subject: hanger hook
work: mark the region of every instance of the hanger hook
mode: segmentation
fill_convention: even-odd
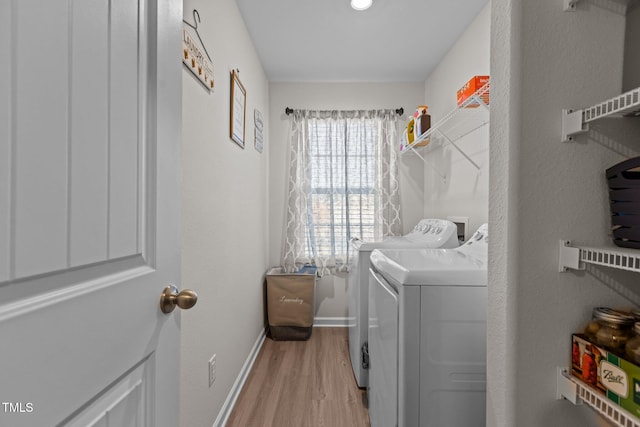
[[[195,28],[197,31],[198,23],[201,21],[199,13],[196,8],[195,10],[194,8],[193,12],[194,22],[195,24]]]

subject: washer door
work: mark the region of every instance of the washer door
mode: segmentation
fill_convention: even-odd
[[[397,426],[398,414],[398,315],[399,311],[398,296],[392,287],[378,274],[371,269],[369,269],[369,342],[370,364],[368,393],[369,403],[369,414],[371,427],[382,427]]]

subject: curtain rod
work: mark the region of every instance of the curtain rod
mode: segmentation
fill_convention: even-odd
[[[294,109],[290,108],[291,107],[286,107],[285,110],[285,114],[287,115],[291,115],[293,112],[294,114]],[[400,108],[396,109],[395,110],[396,113],[401,116],[404,112],[404,110],[401,106]]]

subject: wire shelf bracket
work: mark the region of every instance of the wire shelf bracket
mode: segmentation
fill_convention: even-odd
[[[431,169],[442,179],[443,183],[446,183],[446,173],[441,172],[438,168],[429,164],[423,155],[417,150],[412,146],[408,148],[413,151],[423,162],[426,165]]]
[[[561,142],[568,142],[573,140],[573,136],[578,134],[587,132],[589,129],[589,125],[583,122],[583,110],[578,110],[562,109],[562,131]]]
[[[576,9],[577,4],[579,0],[563,0],[563,10],[566,11],[575,11]]]
[[[559,272],[566,272],[570,269],[575,270],[584,270],[584,265],[580,263],[580,249],[576,247],[572,247],[570,241],[564,240],[559,240]]]

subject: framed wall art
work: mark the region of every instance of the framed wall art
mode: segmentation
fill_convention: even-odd
[[[238,72],[233,69],[231,76],[230,117],[230,138],[244,149],[245,145],[245,127],[246,105],[246,91],[239,78]]]

